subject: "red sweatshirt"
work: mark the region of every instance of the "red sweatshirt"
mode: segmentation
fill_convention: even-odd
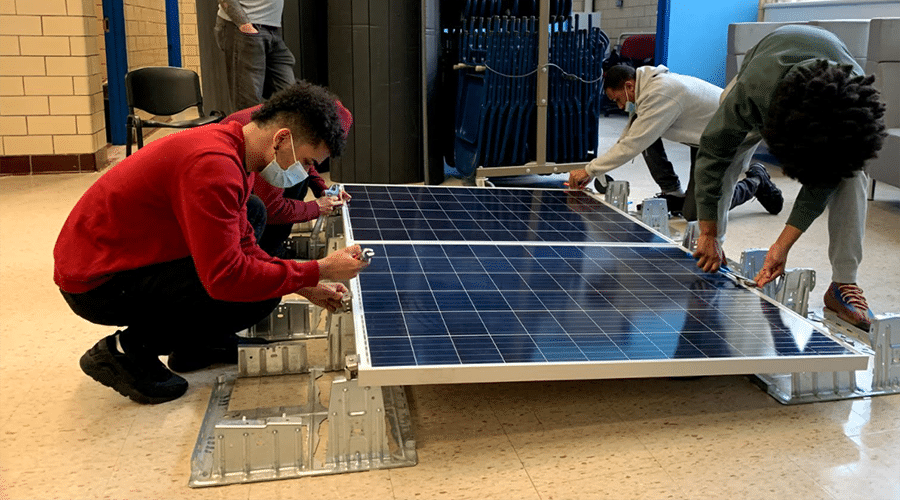
[[[256,245],[245,207],[254,182],[244,169],[245,144],[241,124],[234,123],[226,125],[216,124],[182,131],[152,142],[108,171],[89,188],[75,206],[64,225],[54,249],[54,280],[63,291],[82,294],[108,281],[115,273],[192,256],[201,281],[212,298],[225,301],[248,302],[276,298],[319,283],[318,263],[314,261],[302,263],[270,257]]]
[[[257,173],[253,173],[254,180],[253,191],[264,203],[267,209],[267,224],[290,224],[312,220],[319,218],[319,207],[314,200],[307,202],[285,198],[284,189],[273,186],[261,178]],[[250,122],[252,113],[262,106],[262,104],[235,112],[223,119],[220,123],[224,124],[235,122],[245,125]],[[309,186],[315,196],[319,198],[328,187],[314,167],[308,171],[309,179]]]

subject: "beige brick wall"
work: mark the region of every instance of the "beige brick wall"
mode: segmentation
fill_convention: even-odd
[[[609,37],[613,46],[617,45],[618,37],[623,33],[656,33],[657,8],[658,0],[622,0],[622,7],[616,7],[617,0],[593,0],[594,11],[601,12],[601,28]]]
[[[94,0],[2,0],[0,10],[0,129],[2,136],[0,155],[15,155],[93,154],[105,146],[105,133],[102,126],[79,126],[79,123],[94,124],[98,108],[102,114],[102,71],[100,49],[96,41],[99,33]]]
[[[102,84],[107,80],[106,47],[103,26],[102,0],[1,0],[0,5],[0,139],[0,155],[54,155],[95,153],[106,146]],[[168,64],[164,0],[125,0],[126,36],[129,68]],[[183,66],[200,73],[199,47],[194,0],[179,0]]]
[[[150,66],[168,66],[165,8],[165,0],[124,0],[124,13],[128,66],[129,70]]]

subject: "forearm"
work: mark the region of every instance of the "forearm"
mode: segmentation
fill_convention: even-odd
[[[250,23],[250,21],[247,15],[241,6],[238,0],[218,0],[218,4],[229,18],[238,26],[244,25]]]
[[[773,245],[779,247],[786,254],[798,240],[803,233],[803,231],[787,223]]]

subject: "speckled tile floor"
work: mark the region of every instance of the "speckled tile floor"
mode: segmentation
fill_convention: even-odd
[[[388,498],[397,499],[661,499],[900,499],[900,395],[783,407],[742,375],[693,379],[652,379],[419,386],[407,388],[418,445],[419,465],[409,468],[190,490],[190,457],[218,369],[189,374],[190,389],[183,398],[159,406],[139,406],[89,379],[78,369],[78,357],[111,329],[84,322],[70,311],[52,282],[52,250],[58,231],[76,200],[100,174],[68,174],[0,178],[0,489],[0,499],[204,499]],[[879,185],[869,207],[865,258],[859,280],[875,312],[900,312],[900,189]],[[725,251],[734,259],[743,248],[768,246],[786,218],[767,214],[754,202],[734,210]],[[789,267],[813,267],[819,274],[809,307],[821,311],[824,286],[829,282],[824,221],[817,221],[790,255]],[[632,200],[654,195],[655,189],[640,158],[613,173],[616,178],[631,180]],[[786,193],[786,214],[799,187],[771,168],[773,177]],[[670,144],[669,154],[686,180],[687,148]],[[274,384],[259,384],[260,398],[284,392]],[[607,121],[605,141],[615,139],[620,118]]]

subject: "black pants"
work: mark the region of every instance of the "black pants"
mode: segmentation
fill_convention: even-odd
[[[254,325],[271,313],[280,302],[280,297],[258,302],[227,302],[211,298],[201,283],[191,257],[158,264],[116,274],[111,280],[88,292],[76,294],[61,292],[67,303],[77,315],[96,324],[126,327],[121,334],[122,344],[141,346],[143,350],[156,355],[166,355],[179,348],[194,348],[210,345],[219,345],[235,333]]]

